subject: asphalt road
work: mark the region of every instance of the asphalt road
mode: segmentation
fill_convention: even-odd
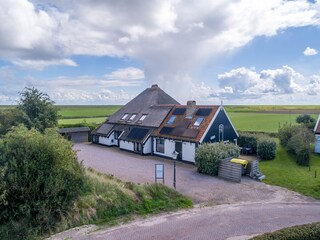
[[[51,239],[66,239],[83,240],[87,239],[98,240],[102,239],[113,240],[140,240],[149,239],[158,240],[191,239],[216,240],[225,239],[234,240],[247,239],[256,234],[273,231],[290,226],[320,221],[320,203],[263,203],[223,205],[209,208],[197,208],[164,215],[155,216],[144,220],[138,220],[129,224],[122,225],[108,229],[89,232],[85,232],[93,229],[90,226],[82,229],[74,229],[57,236]]]

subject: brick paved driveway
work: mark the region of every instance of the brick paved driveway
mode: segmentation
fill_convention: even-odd
[[[177,190],[183,194],[189,196],[196,203],[211,205],[232,203],[265,202],[311,202],[315,200],[302,196],[299,194],[280,187],[272,186],[243,177],[242,183],[234,183],[226,181],[213,177],[197,173],[195,166],[189,164],[177,162]],[[138,183],[144,183],[146,182],[153,183],[154,179],[155,163],[163,163],[165,167],[165,184],[172,187],[173,183],[173,162],[172,160],[154,156],[142,156],[129,152],[122,151],[115,147],[108,147],[87,143],[81,144],[75,144],[74,148],[77,152],[79,160],[83,161],[84,165],[92,167],[98,171],[111,174],[125,181],[130,181]]]

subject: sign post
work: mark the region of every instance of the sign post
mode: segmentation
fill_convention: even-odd
[[[162,180],[163,185],[164,183],[164,164],[155,164],[155,183],[157,183],[157,180],[160,180],[158,179]]]

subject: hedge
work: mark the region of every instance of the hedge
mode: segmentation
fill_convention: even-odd
[[[196,150],[195,164],[199,173],[204,173],[215,176],[219,173],[218,172],[219,161],[225,158],[230,157],[238,157],[240,153],[240,151],[239,147],[233,144],[215,143],[206,143],[202,145]]]
[[[320,238],[320,223],[313,223],[311,224],[301,225],[282,229],[271,233],[267,233],[262,235],[251,238],[251,240],[300,240],[304,239],[309,240],[319,240]]]
[[[265,137],[266,138],[259,138],[257,141],[257,155],[263,160],[270,160],[275,158],[276,154],[277,147],[276,143],[273,139]]]
[[[272,138],[265,134],[258,133],[254,133],[242,132],[239,136],[238,142],[239,146],[243,147],[247,147],[252,149],[252,153],[256,154],[263,160],[270,160],[275,158],[276,154],[276,146],[277,148],[276,142]]]

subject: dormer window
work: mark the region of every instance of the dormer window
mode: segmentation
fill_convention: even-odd
[[[200,125],[202,122],[204,118],[202,117],[198,117],[194,124],[195,127],[201,126]]]
[[[121,119],[121,120],[125,120],[128,116],[130,114],[125,113]]]
[[[138,115],[136,114],[132,114],[132,115],[129,119],[129,121],[135,120],[133,119]]]
[[[147,114],[143,114],[140,118],[139,121],[143,121],[147,116]]]
[[[173,124],[174,121],[176,117],[175,115],[172,115],[168,121],[167,124],[169,125]]]

